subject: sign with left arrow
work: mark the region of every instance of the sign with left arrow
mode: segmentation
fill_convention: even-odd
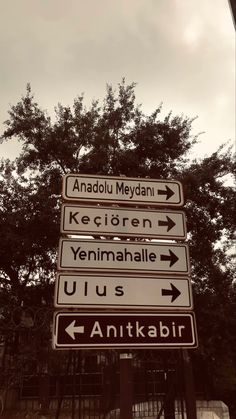
[[[152,238],[164,238],[186,240],[186,226],[184,213],[181,211],[137,209],[113,207],[89,206],[62,204],[61,232],[67,234],[82,234],[91,235],[96,234],[114,236],[120,236]]]
[[[135,273],[142,272],[154,274],[189,274],[190,266],[189,261],[188,248],[187,244],[181,244],[157,242],[137,242],[114,240],[97,240],[67,239],[62,238],[59,243],[58,270],[79,271],[89,271]]]
[[[90,313],[58,312],[54,314],[53,339],[53,345],[54,349],[70,349],[111,348],[163,348],[197,347],[197,338],[195,322],[195,318],[193,313],[168,313],[164,312],[154,313]]]
[[[60,273],[57,277],[54,302],[56,307],[66,307],[100,309],[104,308],[117,309],[151,309],[156,310],[160,308],[169,310],[178,309],[192,309],[192,297],[190,279],[187,277],[174,278],[129,276],[98,274],[93,274]]]

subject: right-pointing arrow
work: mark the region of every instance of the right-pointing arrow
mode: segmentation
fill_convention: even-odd
[[[171,189],[166,185],[165,188],[165,190],[162,190],[158,189],[158,195],[166,195],[166,200],[167,200],[173,196],[174,195],[174,191]]]
[[[160,255],[160,259],[163,261],[170,261],[170,263],[169,267],[173,266],[179,259],[169,248],[169,255]]]
[[[171,302],[175,301],[176,299],[181,293],[171,282],[170,286],[171,284],[171,289],[162,289],[162,296],[172,296]]]
[[[158,222],[158,226],[166,226],[167,228],[167,232],[171,230],[176,224],[170,217],[166,216],[166,220],[168,221],[159,220]]]
[[[75,333],[84,333],[84,326],[75,326],[75,320],[73,321],[69,324],[65,330],[72,339],[75,340]]]

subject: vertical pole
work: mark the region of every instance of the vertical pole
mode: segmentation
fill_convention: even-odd
[[[171,375],[171,365],[169,362],[170,356],[170,352],[166,352],[162,355],[164,355],[163,364],[165,380],[165,392],[164,411],[164,415],[165,419],[175,419],[175,397],[174,378],[172,373]]]
[[[65,383],[66,379],[68,376],[69,370],[71,363],[71,352],[68,356],[68,358],[65,375],[64,376],[64,380],[62,380],[63,376],[59,376],[59,391],[60,393],[58,397],[58,401],[57,408],[55,416],[55,419],[59,419],[59,418],[61,411],[62,402],[64,397]]]
[[[120,356],[120,419],[132,419],[133,392],[132,371],[132,354],[128,353],[121,353]]]
[[[193,374],[192,368],[191,359],[188,353],[187,349],[183,349],[183,363],[184,377],[185,397],[186,407],[187,419],[197,419],[196,406],[196,402],[194,385]]]
[[[40,367],[41,373],[39,379],[39,402],[41,407],[40,409],[40,413],[43,414],[47,414],[49,408],[50,400],[50,387],[48,369],[48,355],[47,348],[43,347],[41,351],[40,352]]]
[[[72,415],[71,419],[74,419],[75,417],[75,402],[76,384],[76,355],[74,352],[72,355],[72,372],[73,376],[72,387]]]
[[[164,408],[164,415],[165,419],[175,419],[175,407],[174,388],[173,377],[171,377],[171,372],[167,371],[166,374],[166,396]]]
[[[81,387],[82,379],[82,359],[84,356],[84,354],[81,350],[77,352],[77,366],[79,373],[79,382],[78,399],[78,419],[81,419],[81,411],[82,407],[81,398],[81,391],[82,385]],[[89,404],[89,409],[91,405],[92,404]]]
[[[45,375],[41,375],[39,379],[39,399],[41,407],[40,412],[42,414],[46,414],[48,413],[49,405],[49,378],[48,374],[43,374]]]

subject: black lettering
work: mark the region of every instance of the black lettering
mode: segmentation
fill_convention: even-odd
[[[131,222],[132,226],[134,227],[138,227],[139,225],[139,220],[137,218],[133,218]]]
[[[130,189],[128,185],[127,184],[124,188],[124,191],[127,196],[130,192]]]
[[[151,262],[155,262],[156,260],[156,254],[152,252],[149,254],[149,259]]]
[[[93,258],[93,260],[96,261],[97,260],[96,256],[96,252],[91,250],[89,250],[88,253],[88,260],[92,260],[92,256]]]
[[[129,259],[132,263],[133,258],[132,253],[128,251],[127,252],[127,248],[123,249],[125,250],[125,254],[124,255],[125,261],[128,261],[128,257]]]
[[[123,217],[123,226],[127,225],[126,224],[126,220],[127,221],[130,219],[126,217]]]
[[[77,254],[79,252],[80,248],[79,246],[76,251],[72,246],[70,247],[72,251],[74,256],[74,260],[76,260]]]
[[[83,216],[81,219],[82,223],[87,225],[89,223],[90,219],[88,216]]]
[[[92,186],[90,182],[87,187],[87,190],[84,191],[87,192],[91,193],[92,191]]]
[[[88,286],[88,282],[86,281],[84,285],[84,295],[87,296]]]
[[[140,252],[135,252],[134,254],[134,258],[135,262],[141,262],[141,257]]]
[[[79,256],[80,260],[85,260],[87,256],[87,253],[84,251],[80,251]]]
[[[146,226],[147,223],[149,227],[152,228],[152,224],[150,219],[143,219],[143,228],[147,227]]]
[[[86,192],[87,190],[86,183],[84,182],[82,182],[80,186],[80,191],[82,192]]]
[[[122,286],[116,286],[115,289],[115,295],[118,296],[123,296],[124,295],[124,291]]]
[[[68,291],[68,283],[66,280],[64,283],[64,291],[66,295],[73,295],[76,291],[76,281],[73,281],[73,286],[72,291]]]
[[[106,260],[109,261],[110,261],[110,255],[111,257],[111,258],[114,262],[115,258],[115,255],[113,251],[101,251],[101,258],[102,262],[104,260],[104,256],[106,256]]]
[[[122,262],[124,260],[124,256],[122,252],[121,251],[117,251],[116,258],[116,259],[118,262]]]
[[[72,191],[76,190],[75,189],[79,192],[80,191],[79,188],[79,182],[77,178],[74,183]]]
[[[70,213],[69,222],[71,225],[73,220],[76,224],[79,224],[78,219],[77,221],[76,217],[79,213],[80,212],[73,213],[71,210]]]
[[[119,182],[116,182],[116,194],[120,194],[123,195],[124,193],[124,182],[121,182],[119,185]]]
[[[99,289],[99,285],[97,285],[96,288],[96,294],[99,296],[106,296],[106,286],[103,286],[103,290],[101,292]]]

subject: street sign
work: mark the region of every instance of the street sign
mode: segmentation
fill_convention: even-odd
[[[134,178],[92,175],[68,174],[63,177],[63,182],[62,195],[65,200],[69,200],[87,202],[108,203],[136,205],[171,206],[182,206],[184,202],[182,186],[178,181],[166,180],[161,180]]]
[[[180,211],[171,211],[163,210],[163,211],[139,209],[93,206],[86,206],[65,204],[62,205],[61,228],[61,233],[70,234],[99,235],[138,237],[155,238],[186,239],[186,225],[184,212]]]
[[[60,273],[57,277],[55,292],[54,305],[57,307],[70,307],[98,309],[110,308],[111,309],[162,309],[175,310],[179,308],[184,309],[192,309],[192,297],[190,279],[187,277],[174,278],[152,277],[126,276],[92,274]]]
[[[164,243],[154,242],[135,242],[115,240],[94,240],[72,239],[66,239],[62,238],[59,243],[58,266],[58,270],[77,271],[90,271],[111,272],[138,273],[144,272],[154,274],[188,274],[190,269],[189,262],[188,248],[187,244]]]
[[[106,349],[115,348],[165,348],[180,348],[197,347],[197,342],[195,319],[193,313],[178,313],[172,314],[164,312],[156,314],[150,313],[89,313],[67,312],[56,312],[54,316],[53,343],[54,349],[79,349],[102,348]]]

